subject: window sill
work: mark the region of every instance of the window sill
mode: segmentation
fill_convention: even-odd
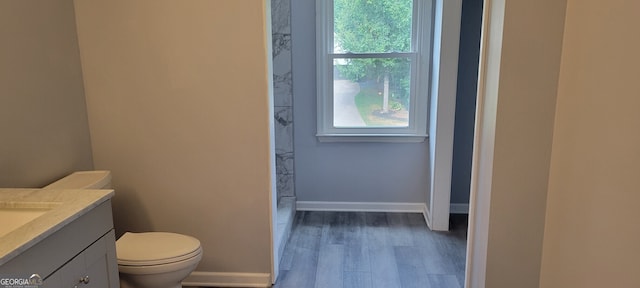
[[[404,134],[317,134],[316,136],[319,142],[367,142],[390,143],[420,143],[425,141],[428,135]]]

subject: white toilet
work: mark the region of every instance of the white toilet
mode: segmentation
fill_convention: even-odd
[[[121,288],[181,288],[181,282],[196,268],[202,257],[202,249],[198,239],[188,236],[174,233],[160,232],[153,232],[135,233],[127,232],[116,241],[116,249],[118,266],[120,277]],[[43,188],[46,189],[111,189],[111,171],[79,171],[71,174]]]

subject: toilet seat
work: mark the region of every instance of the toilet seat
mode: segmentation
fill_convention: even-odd
[[[116,241],[117,262],[119,266],[150,266],[167,264],[186,260],[198,256],[202,251],[200,243],[196,238],[180,234],[164,232],[150,232],[138,233],[126,232],[121,238]]]
[[[202,258],[202,252],[193,257],[185,260],[170,263],[166,264],[150,265],[141,266],[127,265],[118,265],[118,270],[122,279],[126,275],[153,275],[171,273],[175,273],[182,270],[183,271],[188,270],[187,275],[195,268]]]

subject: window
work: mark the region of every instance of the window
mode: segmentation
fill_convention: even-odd
[[[321,141],[422,141],[426,138],[428,104],[432,9],[430,0],[317,0],[317,38],[318,136]]]

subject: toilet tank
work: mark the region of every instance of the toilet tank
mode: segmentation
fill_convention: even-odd
[[[75,172],[63,178],[44,187],[44,189],[111,189],[111,172],[106,170],[100,171],[81,171]]]

